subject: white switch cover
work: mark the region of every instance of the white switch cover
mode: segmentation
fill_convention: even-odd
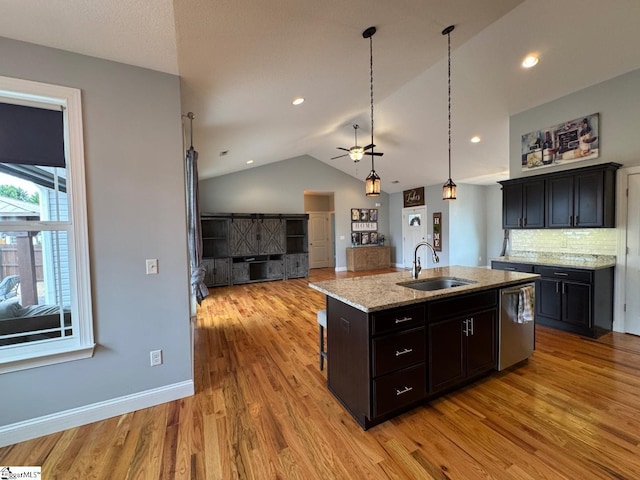
[[[162,363],[162,350],[155,350],[150,352],[150,365],[153,366],[161,365]]]
[[[156,274],[158,273],[158,260],[156,259],[146,259],[146,273],[147,275]]]
[[[341,240],[345,240],[345,236],[340,236],[339,240],[340,239]]]

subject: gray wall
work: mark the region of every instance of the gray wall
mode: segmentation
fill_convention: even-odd
[[[0,38],[0,75],[78,88],[82,90],[90,256],[95,338],[97,345],[94,357],[1,375],[2,392],[39,392],[34,394],[4,394],[0,403],[0,427],[38,417],[192,380],[189,295],[183,156],[181,129],[179,77]],[[145,276],[145,258],[159,258],[159,275]],[[163,349],[164,365],[149,367],[149,351]]]
[[[563,97],[510,117],[510,177],[513,178],[581,167],[604,162],[618,162],[626,167],[640,165],[640,149],[636,135],[640,128],[640,70],[636,70]],[[599,159],[571,162],[565,165],[534,169],[523,172],[521,166],[521,136],[532,131],[584,116],[593,113],[600,113],[600,155]]]
[[[335,220],[336,269],[342,270],[346,269],[346,248],[351,246],[351,208],[377,208],[379,216],[378,223],[378,232],[388,237],[389,231],[389,196],[384,192],[378,197],[366,197],[364,193],[364,178],[359,180],[309,156],[301,156],[231,174],[201,180],[199,186],[202,212],[223,213],[304,213],[304,191],[334,192]]]
[[[502,244],[503,232],[501,226],[501,215],[502,195],[499,185],[481,186],[462,184],[458,186],[457,201],[442,201],[442,185],[425,186],[425,197],[428,219],[427,238],[432,244],[433,234],[433,212],[442,212],[442,251],[437,253],[440,258],[439,266],[453,265],[476,266],[484,266],[490,263],[488,259],[498,256]],[[402,260],[402,220],[403,196],[401,192],[390,195],[390,234],[397,239],[397,258]]]

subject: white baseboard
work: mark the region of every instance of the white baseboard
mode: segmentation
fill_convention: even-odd
[[[2,447],[98,421],[193,395],[195,390],[193,380],[182,382],[142,392],[60,412],[0,427],[0,447]]]
[[[342,267],[337,267],[336,265],[335,270],[336,272],[343,271],[347,271],[347,267],[346,266]]]

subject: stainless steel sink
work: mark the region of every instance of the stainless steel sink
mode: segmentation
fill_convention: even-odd
[[[429,291],[452,288],[477,283],[473,281],[455,278],[451,277],[437,277],[435,278],[398,283],[398,285],[409,288],[422,291]]]

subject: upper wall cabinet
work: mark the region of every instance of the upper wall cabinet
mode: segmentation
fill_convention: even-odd
[[[531,228],[544,228],[544,203],[545,199],[544,190],[545,185],[543,180],[535,181],[515,181],[501,182],[503,186],[503,229]]]
[[[542,228],[615,228],[615,186],[616,170],[622,165],[614,163],[607,163],[562,172],[532,176],[500,182],[503,186],[503,229]]]

